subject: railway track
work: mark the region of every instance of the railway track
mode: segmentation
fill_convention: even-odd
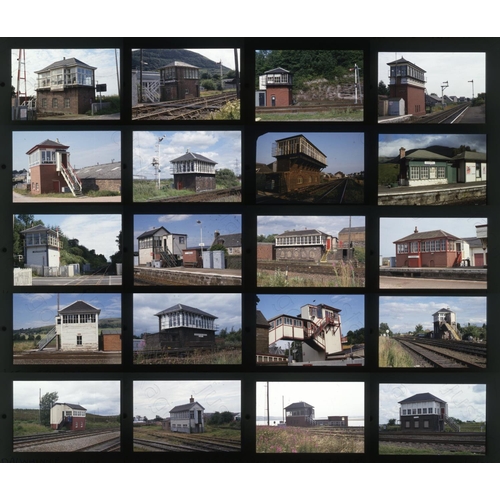
[[[137,105],[132,111],[132,120],[184,120],[203,119],[229,102],[236,100],[237,96],[236,92],[232,92],[208,97],[177,101],[173,101],[145,104]]]
[[[169,435],[166,440],[158,440],[138,438],[134,438],[134,444],[142,448],[148,448],[156,451],[179,452],[237,452],[241,451],[241,445],[236,442],[227,443],[227,440],[217,439],[195,438],[197,437],[189,438],[182,437],[180,438]]]
[[[458,105],[446,110],[440,112],[432,113],[429,115],[420,118],[415,122],[422,123],[450,124],[455,122],[459,118],[466,112],[470,105],[471,104],[466,104]]]
[[[406,340],[396,339],[404,349],[422,359],[433,367],[440,368],[479,368],[484,369],[486,366],[486,346],[482,347],[464,345],[462,342],[457,343],[453,341],[438,341],[435,343],[416,340]]]
[[[416,434],[400,432],[381,432],[379,435],[379,441],[386,442],[393,442],[427,444],[441,444],[457,446],[480,447],[484,447],[486,443],[486,434],[481,432],[469,433],[428,433]]]
[[[218,190],[202,192],[196,194],[178,197],[173,197],[160,199],[148,200],[148,202],[161,203],[173,203],[194,202],[215,202],[222,201],[223,198],[230,197],[241,197],[241,187],[235,187],[237,188],[218,189]]]

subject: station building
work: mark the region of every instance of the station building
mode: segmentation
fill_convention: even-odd
[[[81,431],[86,429],[86,409],[82,406],[77,404],[63,403],[55,403],[50,410],[50,425],[52,429],[57,430],[63,429]]]
[[[64,58],[36,72],[37,78],[35,90],[37,94],[36,109],[38,114],[84,114],[91,110],[91,106],[95,99],[95,68],[75,58]]]
[[[304,230],[291,230],[287,231],[275,237],[275,255],[277,261],[315,261],[317,262],[326,257],[328,253],[335,251],[337,248],[338,242],[337,238],[315,229],[306,229]]]

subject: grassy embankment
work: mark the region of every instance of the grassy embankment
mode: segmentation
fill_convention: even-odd
[[[404,350],[402,346],[395,340],[389,337],[379,337],[379,367],[403,368],[414,367],[414,361],[408,352]]]

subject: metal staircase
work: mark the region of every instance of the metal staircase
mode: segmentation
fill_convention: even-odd
[[[443,322],[446,327],[451,333],[454,339],[457,340],[461,340],[461,338],[458,332],[449,324],[445,321]]]
[[[176,267],[177,265],[177,260],[175,256],[167,249],[159,252],[159,254],[162,260],[166,265],[166,267]]]
[[[40,351],[44,349],[56,336],[56,329],[54,326],[47,334],[45,338],[39,341],[38,346],[38,350]]]
[[[319,323],[314,325],[312,329],[308,331],[308,338],[304,340],[309,346],[317,349],[319,348],[324,351],[326,349],[326,345],[324,339],[320,335],[321,332],[325,330],[328,325],[335,325],[336,321],[335,317],[327,316]]]
[[[61,167],[60,169],[61,173],[72,193],[75,197],[82,196],[83,194],[82,184],[76,173],[70,164],[68,159],[67,167],[61,161]]]
[[[444,415],[444,420],[447,425],[455,432],[460,432],[460,426],[458,425],[453,417],[447,417],[449,416]]]

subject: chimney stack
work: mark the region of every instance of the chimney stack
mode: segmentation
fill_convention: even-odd
[[[190,399],[190,403],[194,403],[194,399],[192,395],[191,395]]]
[[[417,226],[415,226],[414,233],[418,233],[418,230]]]
[[[400,159],[403,159],[405,156],[405,148],[403,147],[401,147],[399,151]]]

